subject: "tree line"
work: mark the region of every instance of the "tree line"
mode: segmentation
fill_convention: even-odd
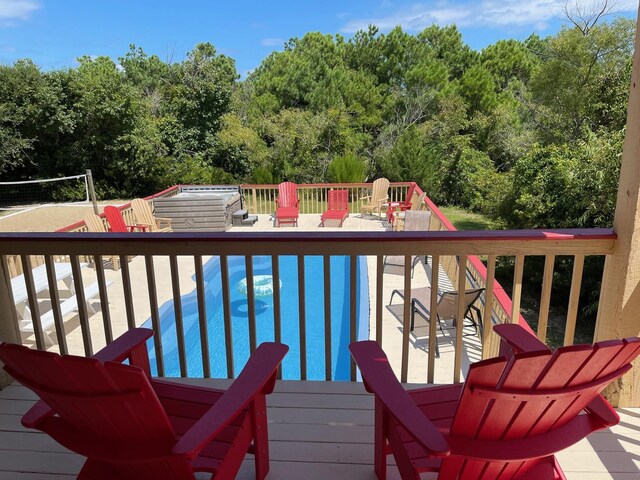
[[[92,169],[100,198],[144,196],[176,183],[253,183],[363,181],[385,176],[393,181],[416,180],[438,204],[452,204],[493,216],[500,226],[514,228],[606,226],[612,222],[630,78],[634,21],[618,17],[608,22],[573,22],[546,39],[534,34],[523,41],[503,39],[477,52],[464,43],[457,27],[431,26],[412,36],[398,27],[385,34],[372,26],[348,39],[313,32],[286,42],[283,51],[273,52],[241,82],[232,58],[218,53],[212,44],[199,44],[179,63],[165,61],[134,46],[116,62],[107,57],[81,57],[76,67],[45,72],[28,59],[0,67],[0,174],[5,181],[69,175]]]

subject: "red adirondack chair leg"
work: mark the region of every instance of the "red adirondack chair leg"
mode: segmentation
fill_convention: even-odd
[[[384,406],[376,397],[375,404],[374,433],[374,468],[376,475],[379,480],[386,480],[386,461],[388,453],[389,453],[387,445],[387,423],[388,415],[385,410]]]
[[[254,441],[253,445],[255,460],[255,474],[257,480],[263,480],[266,476],[269,470],[269,457],[268,434],[268,428],[266,420],[266,397],[263,395],[258,395],[255,399],[252,407],[250,411],[253,429]]]

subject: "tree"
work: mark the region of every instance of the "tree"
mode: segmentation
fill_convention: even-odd
[[[73,130],[76,118],[67,104],[64,83],[66,76],[64,72],[45,74],[30,60],[19,60],[12,66],[0,66],[0,173],[11,171],[14,178],[30,178],[31,175],[46,174],[40,170],[39,166],[51,159],[62,137]],[[49,172],[54,169],[44,167]]]
[[[542,54],[544,60],[540,67],[532,77],[531,86],[534,99],[549,110],[550,114],[539,117],[539,126],[544,142],[569,141],[584,137],[585,127],[592,131],[600,128],[619,129],[621,122],[619,114],[611,118],[613,123],[604,125],[596,123],[607,118],[601,115],[603,101],[606,103],[609,90],[618,91],[628,87],[630,79],[630,59],[632,52],[635,23],[630,19],[618,18],[612,22],[591,26],[585,34],[580,28],[563,28],[558,34],[547,41]]]
[[[539,64],[539,60],[524,43],[511,39],[509,40],[500,40],[494,44],[490,45],[481,52],[480,59],[482,64],[493,76],[497,91],[505,90],[511,81],[517,81],[523,84],[527,84],[532,74]]]
[[[470,116],[477,112],[489,112],[497,105],[498,99],[495,85],[492,74],[480,64],[467,69],[460,80],[460,92],[469,105],[469,114]]]
[[[365,181],[366,177],[366,164],[365,160],[351,153],[347,153],[347,154],[335,157],[328,166],[328,177],[331,182],[340,183],[361,183]]]

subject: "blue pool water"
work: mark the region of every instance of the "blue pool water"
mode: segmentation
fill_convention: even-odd
[[[307,355],[307,379],[314,380],[325,380],[323,256],[306,256],[305,261],[305,304]],[[331,293],[332,375],[334,380],[349,380],[349,312],[350,308],[349,289],[349,256],[331,256]],[[281,287],[281,322],[282,342],[291,347],[283,363],[283,379],[300,379],[300,342],[297,256],[281,256],[279,260]],[[213,257],[204,266],[208,339],[212,377],[222,378],[227,376],[220,263],[218,257]],[[239,373],[249,357],[249,340],[247,296],[242,293],[242,281],[246,278],[245,257],[228,257],[231,304],[233,353],[235,376]],[[188,376],[203,377],[203,371],[196,291],[181,297],[183,313]],[[180,376],[173,300],[160,306],[160,316],[165,376]],[[365,257],[359,257],[357,264],[357,325],[358,339],[366,339],[368,334],[369,299]],[[273,295],[255,296],[257,344],[274,340],[274,320]],[[271,256],[253,256],[254,276],[272,275]],[[152,367],[155,371],[155,351],[150,340],[149,346]],[[148,319],[144,326],[152,326]]]

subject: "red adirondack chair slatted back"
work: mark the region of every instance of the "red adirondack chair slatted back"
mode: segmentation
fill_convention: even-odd
[[[110,231],[115,232],[128,232],[128,230],[121,213],[117,207],[111,206],[106,206],[104,209],[105,218],[106,217],[110,227]]]
[[[560,348],[556,352],[542,351],[517,354],[511,362],[501,357],[473,364],[470,368],[451,429],[452,436],[486,440],[509,440],[532,437],[555,430],[573,420],[610,381],[607,377],[626,367],[640,351],[640,339],[631,339],[602,342],[593,346],[583,345]],[[540,463],[539,459],[509,462],[486,461],[467,459],[453,456],[443,459],[440,478],[456,478],[460,480],[491,479],[509,480],[523,474]],[[547,400],[543,397],[533,397],[532,392],[549,390],[564,389],[564,394]],[[484,388],[493,392],[489,395],[478,392]]]
[[[348,190],[330,190],[328,193],[328,210],[348,210]]]
[[[177,438],[167,416],[143,371],[136,367],[109,362],[103,364],[95,359],[71,356],[62,357],[53,353],[32,350],[20,345],[0,345],[0,358],[5,364],[5,369],[24,385],[31,389],[55,412],[55,416],[44,419],[37,427],[64,445],[82,454],[92,458],[85,466],[85,475],[87,469],[101,473],[95,477],[89,474],[87,478],[103,478],[107,473],[114,478],[193,478],[191,467],[184,458],[168,457]],[[150,453],[159,458],[154,460],[127,464],[124,471],[108,461],[94,460],[111,456],[125,444],[127,456],[146,455]]]
[[[282,182],[278,187],[279,194],[278,195],[278,207],[293,207],[297,206],[298,202],[297,193],[297,185],[292,182]]]

